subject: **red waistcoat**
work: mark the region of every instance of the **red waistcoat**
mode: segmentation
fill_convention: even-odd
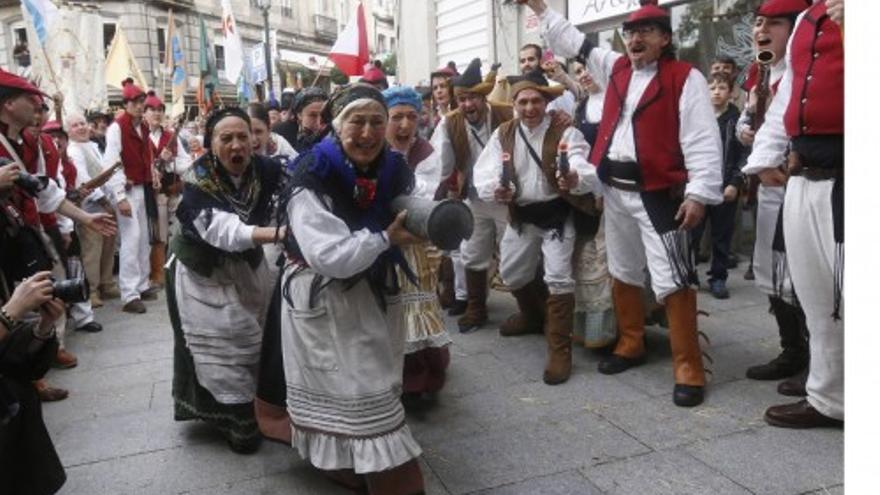
[[[122,145],[121,158],[125,175],[128,181],[135,185],[144,184],[151,184],[152,180],[151,170],[153,158],[150,143],[148,125],[142,121],[140,125],[141,135],[139,136],[133,124],[131,114],[123,113],[116,121],[120,128]]]
[[[826,135],[843,134],[844,126],[844,53],[842,35],[839,25],[828,17],[825,1],[815,3],[806,11],[792,36],[790,47],[791,70],[793,74],[791,98],[784,117],[785,128],[790,137],[805,135]]]
[[[15,151],[23,162],[27,171],[32,174],[37,174],[38,150],[35,137],[26,130],[21,133],[22,143],[19,147],[14,144],[12,139],[7,138],[10,142],[15,147]],[[36,202],[19,188],[15,187],[13,191],[13,203],[17,209],[21,212],[24,222],[33,227],[38,227],[40,223]],[[13,159],[12,155],[4,146],[0,146],[0,157]],[[8,126],[0,121],[0,132],[6,133]]]
[[[643,189],[647,191],[663,189],[687,182],[687,173],[679,140],[679,103],[685,83],[692,68],[690,64],[672,59],[663,59],[658,62],[658,72],[648,85],[633,115],[633,130],[637,159],[642,173]],[[590,161],[598,166],[598,173],[601,178],[607,173],[601,163],[608,150],[623,109],[633,71],[630,60],[623,55],[615,63],[606,92],[602,119],[599,128],[596,143],[591,152]]]
[[[167,130],[163,130],[159,140],[158,146],[154,145],[152,139],[149,139],[149,143],[153,157],[158,157],[161,152],[168,147],[169,151],[171,151],[172,155],[176,156],[176,146],[169,147],[169,144],[173,135],[173,133]]]

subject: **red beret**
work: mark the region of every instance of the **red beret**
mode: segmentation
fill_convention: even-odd
[[[41,97],[47,95],[40,90],[26,79],[9,72],[0,69],[0,88],[15,90],[18,90],[22,92],[32,94]]]
[[[784,17],[795,16],[799,14],[810,6],[809,0],[765,0],[756,10],[756,15],[767,17]]]
[[[657,23],[670,32],[672,31],[671,26],[671,18],[669,12],[659,6],[657,0],[640,0],[641,7],[629,15],[627,19],[623,24],[623,29],[628,29],[636,25],[652,22]]]
[[[150,90],[147,92],[147,96],[145,100],[145,107],[149,108],[162,109],[166,108],[161,99],[156,96],[155,91]]]
[[[63,130],[61,125],[57,120],[52,120],[45,123],[41,131],[48,133],[55,132],[59,132]]]
[[[134,84],[134,80],[129,77],[122,82],[122,91],[123,101],[131,101],[145,95],[144,90]]]

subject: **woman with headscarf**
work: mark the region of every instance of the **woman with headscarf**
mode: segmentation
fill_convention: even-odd
[[[403,379],[404,405],[419,406],[422,399],[430,399],[445,384],[445,371],[449,363],[449,349],[450,339],[445,327],[437,294],[437,274],[440,262],[440,251],[427,243],[405,246],[402,250],[409,266],[418,278],[415,284],[409,281],[402,269],[398,268],[398,278],[401,282],[401,292],[397,298],[402,305],[403,325],[406,330],[406,340]],[[412,87],[398,86],[383,91],[389,113],[389,121],[386,132],[386,138],[391,149],[402,154],[415,174],[416,186],[412,195],[432,200],[441,178],[441,165],[436,152],[428,141],[418,136],[417,125],[422,105],[421,97]]]
[[[221,431],[234,451],[241,453],[254,452],[259,445],[260,437],[254,417],[254,398],[262,332],[271,280],[261,246],[276,242],[276,227],[269,227],[271,204],[282,170],[276,163],[253,152],[250,118],[242,109],[226,107],[211,114],[206,125],[204,144],[207,153],[195,162],[185,176],[183,197],[177,211],[181,232],[173,237],[166,285],[169,310],[175,338],[173,392],[175,420],[201,419],[213,424]]]
[[[356,84],[337,93],[325,109],[334,132],[298,159],[285,195],[288,233],[285,243],[289,261],[282,278],[283,307],[281,314],[288,411],[293,431],[292,445],[304,459],[336,480],[351,487],[366,487],[369,493],[386,495],[422,493],[424,486],[417,459],[421,452],[406,423],[400,399],[405,336],[400,307],[393,298],[401,292],[397,266],[413,281],[414,277],[399,247],[423,241],[403,228],[404,211],[396,216],[391,209],[391,200],[414,189],[414,175],[401,154],[390,151],[385,140],[388,114],[382,94],[370,85]]]

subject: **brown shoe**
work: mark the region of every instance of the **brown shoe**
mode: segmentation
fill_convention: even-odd
[[[54,360],[52,366],[57,368],[68,369],[77,366],[78,362],[76,356],[62,348],[59,348],[57,352]]]
[[[114,285],[109,286],[102,286],[100,289],[100,295],[102,299],[109,300],[116,299],[121,297],[120,290]]]
[[[673,396],[675,404],[684,407],[693,407],[703,402],[703,389],[705,385],[705,374],[698,337],[697,324],[696,291],[687,287],[665,297],[665,304],[669,323],[670,343],[671,347],[676,388]]]
[[[142,314],[146,312],[146,307],[140,299],[135,299],[130,301],[123,306],[122,311],[124,312],[136,314]]]
[[[455,300],[454,287],[454,273],[453,264],[451,258],[447,256],[442,256],[438,273],[439,285],[440,289],[439,294],[439,302],[442,309],[447,309],[451,307]]]
[[[819,412],[805,400],[790,404],[773,406],[767,409],[764,416],[765,421],[772,426],[787,428],[804,429],[822,427],[843,427],[843,421],[826,416]]]
[[[90,294],[90,303],[93,309],[102,307],[104,303],[99,294],[98,290],[93,290]]]
[[[778,384],[777,392],[782,395],[796,397],[806,397],[806,383],[809,373],[809,366],[796,375]]]
[[[546,313],[545,332],[548,348],[547,362],[543,376],[543,381],[550,386],[563,383],[570,378],[572,363],[572,339],[574,312],[574,294],[549,295],[546,304]]]
[[[517,301],[520,312],[509,317],[500,327],[500,335],[505,337],[532,334],[542,334],[544,330],[544,323],[548,290],[543,280],[536,279],[525,286],[512,292]]]
[[[140,299],[143,301],[154,301],[158,299],[158,295],[159,289],[152,286],[140,294]]]
[[[487,292],[487,270],[466,270],[466,280],[468,296],[467,304],[464,315],[458,319],[458,326],[461,333],[467,333],[477,329],[481,326],[485,324],[488,318],[488,311],[486,306]]]
[[[59,401],[67,398],[69,394],[68,390],[50,386],[44,378],[33,382],[35,388],[38,396],[42,402],[48,402]]]

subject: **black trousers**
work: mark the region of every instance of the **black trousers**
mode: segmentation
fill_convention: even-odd
[[[719,205],[706,205],[706,214],[702,222],[691,231],[691,252],[696,254],[699,250],[699,246],[707,221],[710,223],[710,228],[712,248],[711,266],[709,272],[709,279],[726,281],[728,277],[728,264],[730,256],[731,244],[735,227],[737,201],[719,203]]]

